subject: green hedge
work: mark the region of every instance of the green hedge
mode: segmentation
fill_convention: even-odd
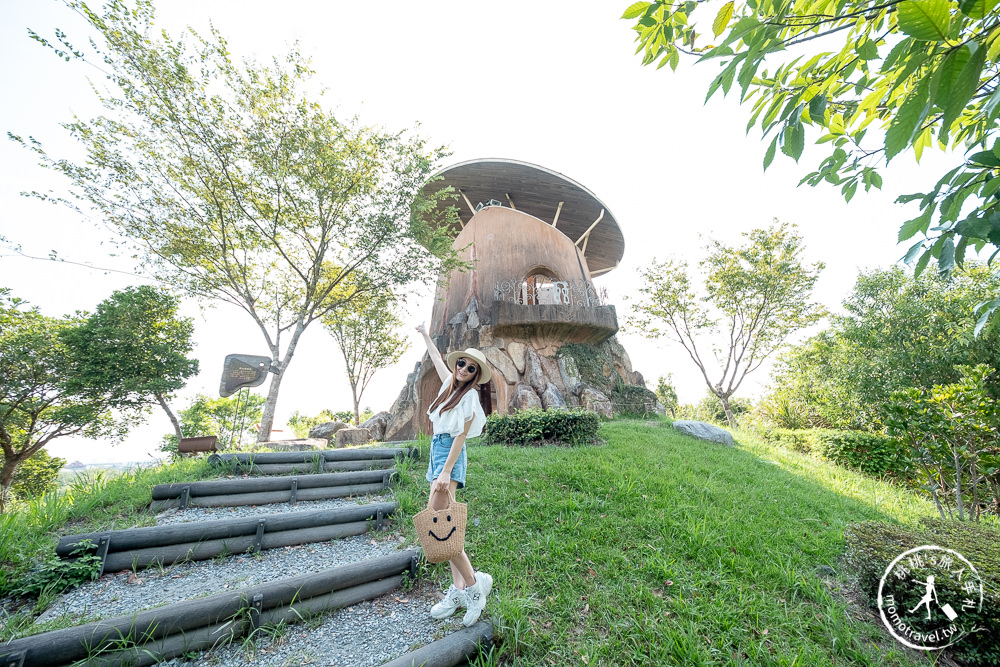
[[[550,444],[579,445],[592,444],[596,441],[600,420],[598,413],[580,409],[570,410],[544,410],[525,410],[510,414],[491,414],[487,419],[482,442],[489,445],[503,445],[520,446]]]
[[[847,570],[855,577],[859,588],[870,606],[877,607],[877,596],[880,580],[889,564],[902,553],[917,546],[932,545],[957,551],[974,565],[982,580],[984,596],[981,611],[961,609],[962,622],[983,628],[983,631],[966,636],[950,648],[957,658],[971,665],[1000,665],[1000,543],[1000,529],[983,523],[966,523],[927,518],[914,528],[878,522],[866,522],[850,526],[845,530],[846,550],[844,558]],[[915,608],[925,589],[914,585],[913,581],[922,580],[935,572],[928,568],[912,568],[908,579],[899,582],[895,577],[888,577],[883,595],[890,594],[896,599],[898,608],[907,610]],[[937,577],[936,588],[941,602],[969,597],[951,577]],[[919,623],[913,623],[915,629],[920,630]]]
[[[884,435],[859,431],[812,429],[797,430],[789,429],[771,429],[761,434],[765,441],[800,452],[818,454],[840,465],[874,476],[886,476],[905,481],[910,467],[908,455],[899,440]]]

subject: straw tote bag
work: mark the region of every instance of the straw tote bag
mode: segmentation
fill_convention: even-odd
[[[448,561],[460,555],[464,548],[467,514],[467,504],[457,502],[453,493],[449,488],[449,504],[446,508],[439,510],[432,509],[429,504],[427,508],[414,516],[413,521],[426,561],[433,563]]]

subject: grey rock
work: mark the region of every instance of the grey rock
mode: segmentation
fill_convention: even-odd
[[[551,409],[563,409],[567,407],[567,403],[561,391],[553,384],[549,383],[540,397],[543,406],[546,410]]]
[[[525,370],[525,358],[526,344],[513,341],[507,344],[506,349],[507,354],[513,362],[519,374],[523,374]]]
[[[380,441],[384,440],[385,431],[392,416],[390,412],[383,411],[374,415],[363,423],[360,428],[369,429],[372,440]]]
[[[449,321],[449,325],[455,325],[464,324],[466,319],[466,312],[462,311],[455,314]]]
[[[337,421],[318,424],[309,430],[309,438],[319,438],[327,440],[332,440],[338,431],[347,427],[347,424]]]
[[[503,378],[509,384],[517,383],[519,375],[514,364],[506,353],[494,347],[484,347],[480,349],[490,364]]]
[[[576,362],[572,356],[560,356],[558,360],[559,371],[564,385],[569,393],[577,395],[581,379],[579,371]]]
[[[371,433],[367,428],[361,428],[347,427],[336,432],[336,442],[335,447],[339,448],[364,444],[372,440]]]
[[[546,375],[540,358],[537,352],[532,348],[528,347],[526,351],[526,360],[524,376],[524,381],[538,394],[543,393],[546,389],[549,381]]]
[[[721,428],[705,422],[689,420],[673,421],[673,428],[678,431],[685,434],[696,438],[729,446],[735,445],[732,435],[727,431]]]
[[[579,395],[580,407],[597,413],[606,418],[611,419],[613,415],[613,409],[611,401],[605,394],[595,387],[586,383],[580,383],[578,386],[579,390],[578,395]]]
[[[518,383],[514,391],[511,401],[511,409],[516,411],[530,409],[542,409],[542,403],[538,396],[531,387],[523,383]]]
[[[475,329],[480,326],[480,322],[478,314],[478,302],[474,296],[465,310],[466,318],[466,326],[470,329]]]

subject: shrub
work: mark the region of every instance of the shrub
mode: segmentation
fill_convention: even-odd
[[[41,497],[47,492],[56,490],[58,486],[58,478],[60,470],[66,465],[66,459],[50,456],[45,449],[41,449],[19,465],[14,474],[11,486],[12,491],[18,500],[25,501]]]
[[[919,526],[909,527],[878,522],[866,522],[850,526],[845,530],[846,548],[844,559],[847,571],[851,572],[859,589],[870,606],[875,607],[880,580],[890,563],[903,552],[922,545],[933,545],[957,551],[974,564],[982,580],[984,596],[981,611],[970,609],[961,611],[964,623],[973,623],[984,631],[968,635],[951,647],[956,657],[972,665],[1000,665],[1000,578],[1000,530],[990,525],[924,518]],[[923,591],[910,581],[900,586],[892,576],[886,582],[886,592],[894,596],[899,608],[910,609],[915,607]],[[941,600],[965,599],[969,595],[949,578],[941,578],[936,584]],[[925,568],[912,568],[912,580],[920,580],[933,573]]]
[[[902,481],[910,482],[910,462],[904,447],[894,438],[881,434],[856,431],[817,429],[763,429],[759,436],[766,442],[800,452],[818,454],[842,466],[858,470],[871,476],[887,476]]]
[[[723,425],[728,427],[728,421],[721,400],[714,394],[709,391],[700,402],[694,405],[686,404],[679,407],[678,418],[710,422]],[[752,402],[748,399],[733,396],[729,398],[730,407],[738,421],[752,410]]]
[[[85,582],[96,579],[101,569],[101,559],[92,552],[94,545],[88,540],[83,540],[77,548],[72,551],[69,559],[61,559],[57,557],[51,557],[30,569],[15,592],[19,595],[25,596],[30,595],[39,596],[44,593],[53,594],[60,594],[68,589],[76,587]]]
[[[508,414],[492,414],[488,417],[483,436],[483,444],[520,446],[550,444],[581,445],[596,443],[600,419],[599,414],[585,410],[551,410],[545,411],[534,409]]]

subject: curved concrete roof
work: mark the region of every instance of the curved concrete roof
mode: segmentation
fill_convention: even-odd
[[[448,204],[456,206],[463,224],[467,224],[474,214],[465,201],[466,197],[473,207],[492,199],[551,224],[559,210],[556,228],[575,242],[603,215],[599,222],[591,231],[586,246],[585,254],[590,271],[603,273],[615,267],[623,255],[624,239],[615,217],[603,202],[584,186],[557,172],[525,162],[499,158],[484,158],[464,162],[447,167],[436,173],[423,189],[434,191],[446,186],[454,187],[460,198]]]

